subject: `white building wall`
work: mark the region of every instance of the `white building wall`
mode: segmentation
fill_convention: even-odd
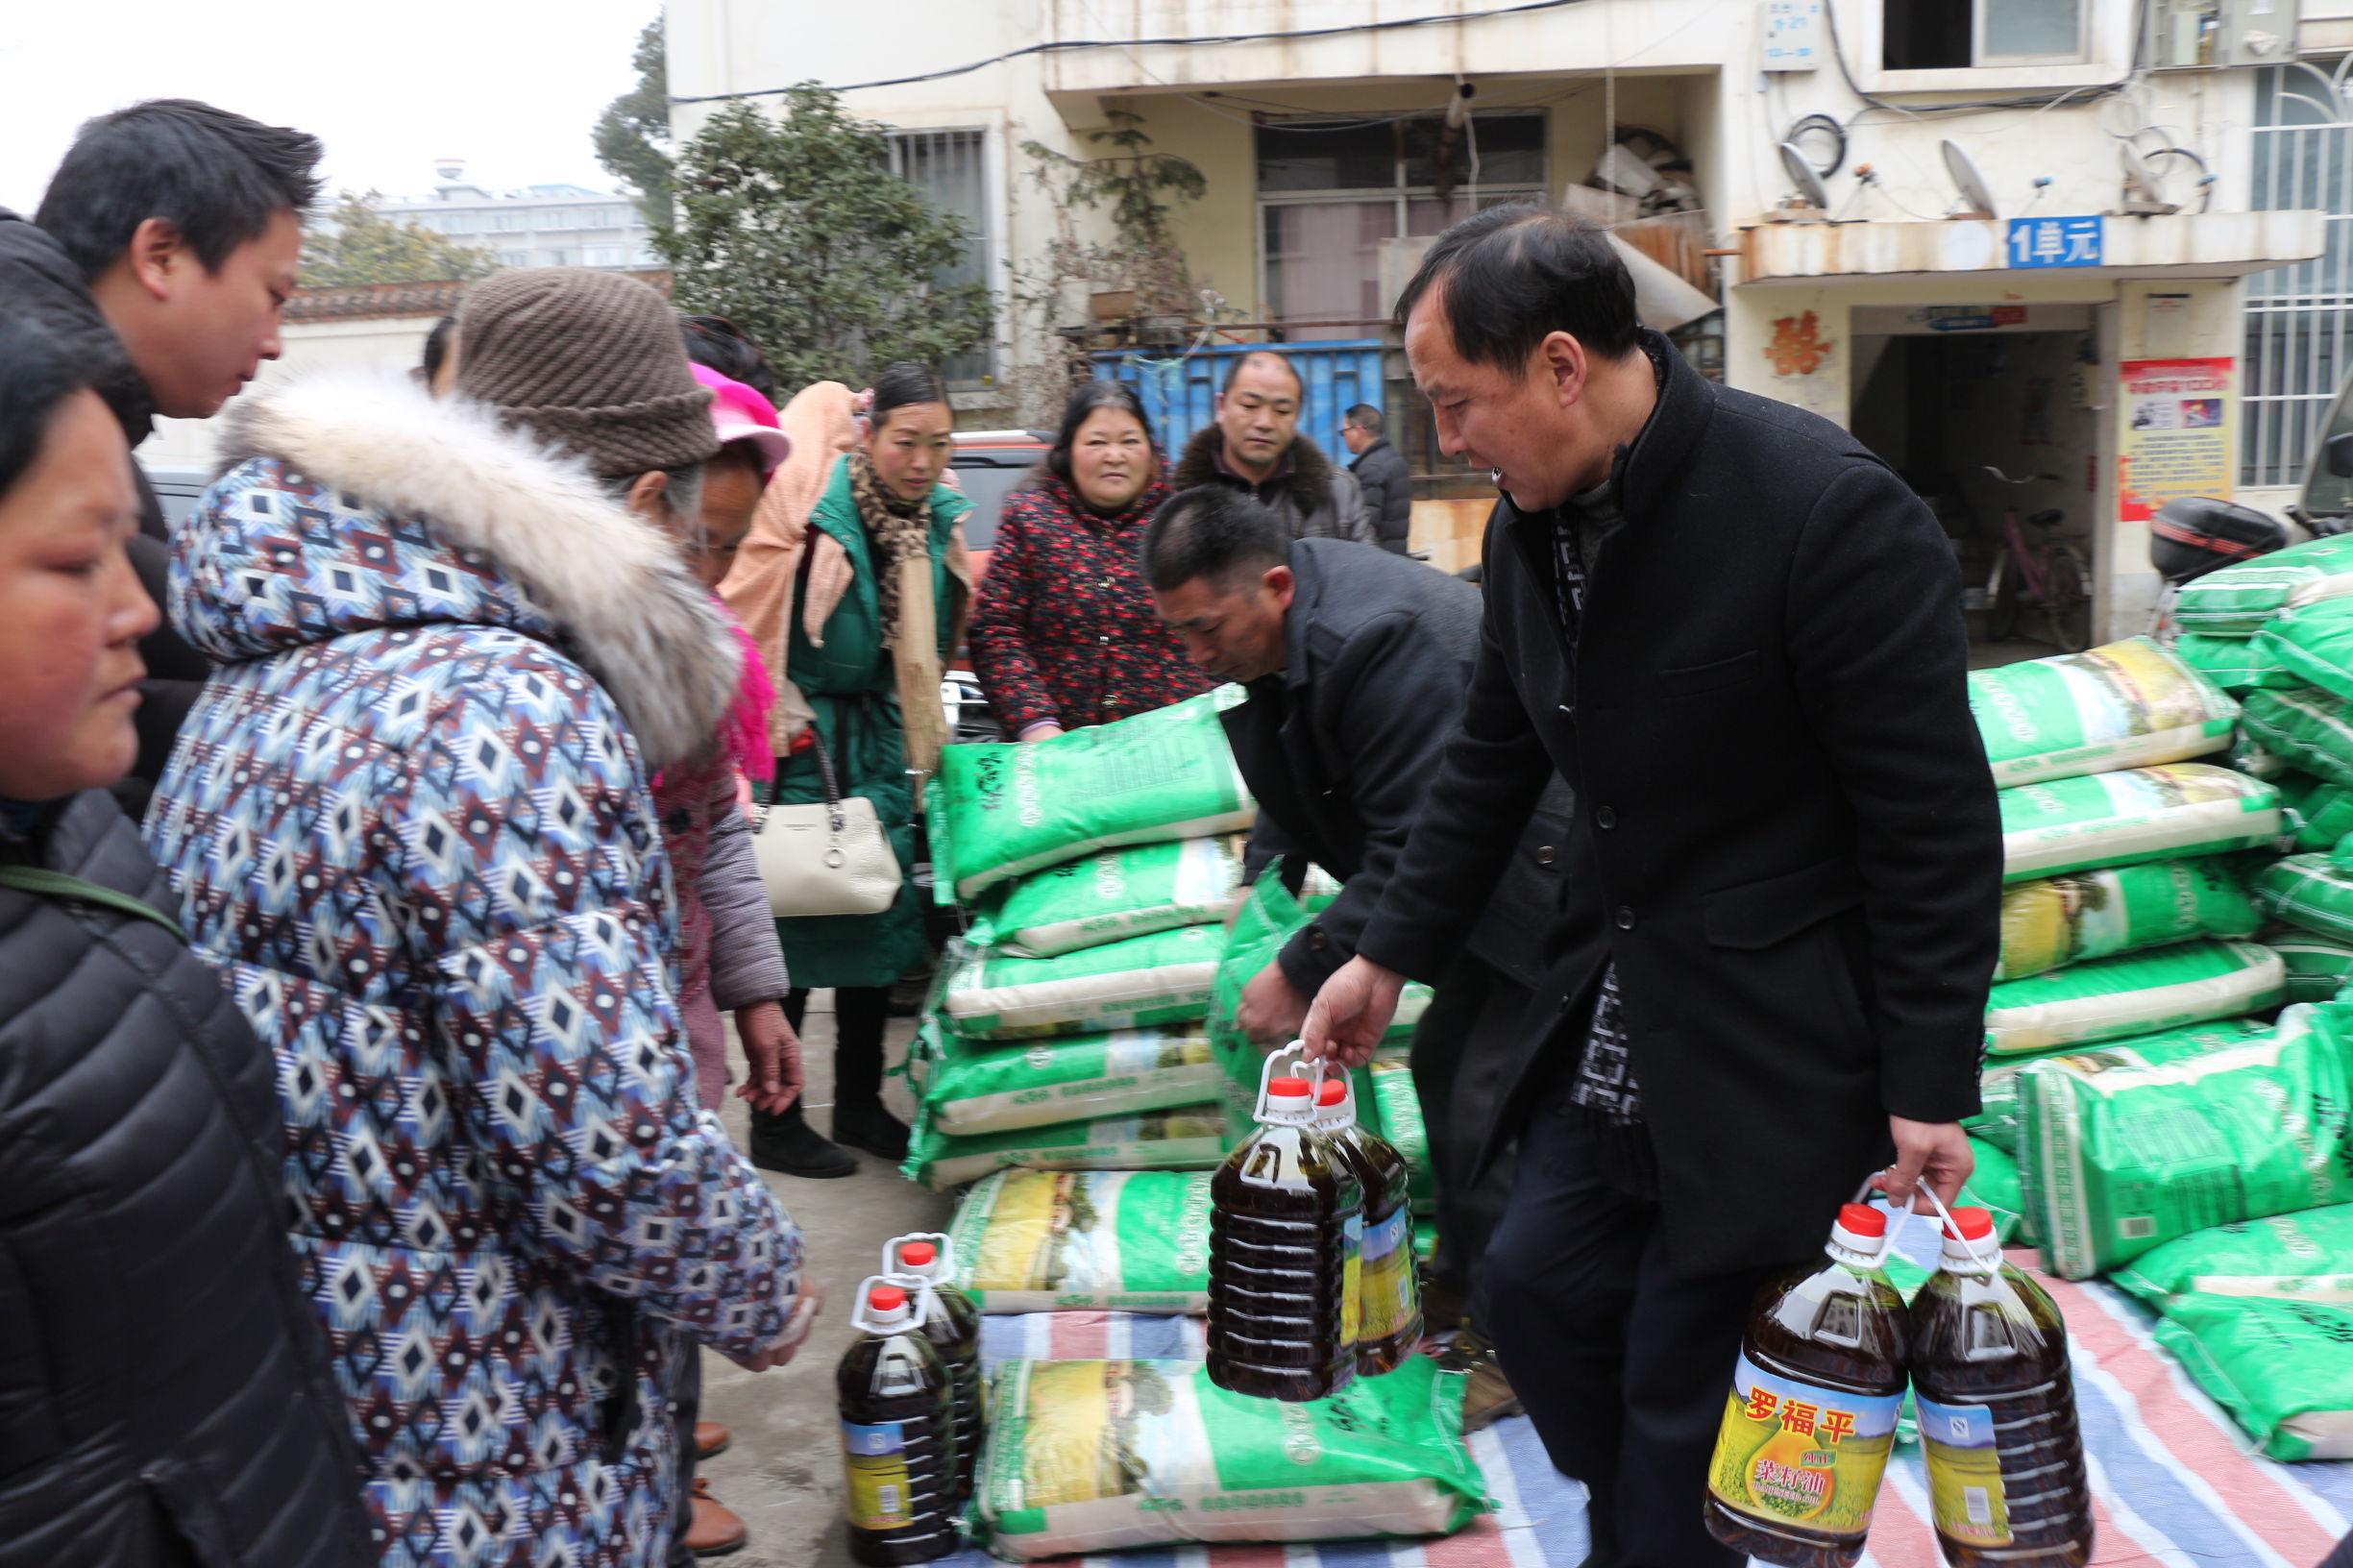
[[[425,340],[440,318],[438,316],[289,324],[284,331],[284,355],[264,367],[245,395],[291,377],[314,370],[358,368],[402,372],[420,363]],[[216,462],[219,414],[208,420],[159,419],[154,433],[137,450],[138,460],[152,470],[208,470]]]

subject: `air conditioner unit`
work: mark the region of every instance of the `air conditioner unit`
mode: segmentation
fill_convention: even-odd
[[[2285,64],[2296,60],[2299,0],[2147,0],[2147,33],[2145,57],[2153,69],[2201,69]]]

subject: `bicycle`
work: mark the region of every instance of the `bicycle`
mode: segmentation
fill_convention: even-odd
[[[2081,652],[2090,643],[2090,568],[2080,550],[2055,535],[2065,514],[2057,508],[2039,510],[2022,520],[2016,505],[2003,506],[2001,548],[1986,585],[1987,629],[1990,640],[1999,642],[2017,639],[2030,609],[2038,612],[2048,642],[2062,652]],[[2016,487],[2041,481],[2055,481],[2055,476],[2038,474],[2015,479],[1990,464],[1982,471],[1999,484]],[[2040,536],[2038,542],[2029,543],[2029,529]]]

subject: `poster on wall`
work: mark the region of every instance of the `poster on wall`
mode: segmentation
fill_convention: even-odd
[[[2124,360],[2120,367],[2120,515],[2123,521],[2147,521],[2168,500],[2194,495],[2227,499],[2231,496],[2235,358],[2221,357]]]

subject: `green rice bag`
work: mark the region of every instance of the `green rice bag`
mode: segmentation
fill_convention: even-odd
[[[2291,690],[2259,690],[2246,694],[2240,722],[2246,738],[2301,771],[2341,786],[2353,786],[2353,721],[2348,720],[2344,704],[2326,694],[2303,687]]]
[[[2114,1267],[2174,1238],[2208,1227],[2353,1200],[2353,1174],[2342,1155],[2353,1103],[2353,1062],[2341,1026],[2326,1007],[2287,1008],[2270,1039],[2158,1056],[2114,1048],[2033,1064],[2022,1080],[2023,1121],[2020,1149],[2023,1191],[2052,1271],[2078,1280]]]
[[[2289,1003],[2320,1003],[2334,1001],[2348,984],[2353,984],[2353,941],[2307,933],[2282,926],[2265,934],[2262,941],[2281,956],[2286,975],[2286,993]]]
[[[2008,885],[2003,894],[2000,918],[2001,945],[1995,981],[2022,979],[2082,961],[2127,953],[2200,936],[2242,938],[2253,935],[2261,921],[2241,878],[2226,860],[2155,862],[2125,868],[2096,870]]]
[[[2174,764],[2009,788],[1998,794],[2004,838],[2005,880],[2014,882],[2087,870],[2194,857],[2268,845],[2280,831],[2278,789],[2227,769],[2202,764]]]
[[[2293,772],[2279,782],[2284,806],[2295,832],[2294,847],[2301,851],[2331,851],[2353,833],[2353,789]]]
[[[2341,599],[2285,612],[2269,621],[2253,640],[2259,649],[2302,683],[2341,702],[2353,701],[2353,601]]]
[[[2353,594],[2353,535],[2316,539],[2213,572],[2183,585],[2174,607],[2175,620],[2186,630],[2213,636],[2253,636],[2276,614]]]
[[[2194,1294],[2173,1299],[2155,1326],[2155,1336],[2213,1399],[2225,1408],[2271,1459],[2291,1461],[2353,1458],[2353,1308],[2311,1302]]]
[[[1039,742],[947,747],[941,756],[939,812],[931,821],[935,859],[952,870],[954,891],[968,903],[991,887],[1105,847],[1198,837],[1250,827],[1257,808],[1231,754],[1218,715],[1246,699],[1241,687],[1227,685],[1184,701],[1107,724],[1086,726]]]
[[[2251,1017],[2195,1024],[2090,1046],[2075,1045],[1988,1060],[1981,1075],[1981,1112],[1961,1123],[1974,1139],[2014,1155],[2018,1153],[2022,1116],[2020,1098],[2020,1077],[2033,1063],[2063,1055],[2103,1058],[2107,1052],[2133,1052],[2151,1059],[2192,1054],[2258,1038],[2268,1038],[2272,1031],[2270,1023]],[[2119,1061],[2139,1059],[2120,1056]]]
[[[2238,706],[2221,688],[2149,637],[2138,636],[2079,653],[1970,672],[1970,701],[1999,787],[2175,762],[2228,748]]]
[[[1374,1060],[1363,1070],[1359,1091],[1369,1084],[1369,1105],[1376,1111],[1376,1130],[1404,1159],[1409,1169],[1410,1205],[1415,1214],[1434,1213],[1435,1185],[1422,1108],[1410,1068],[1406,1062]]]
[[[2093,961],[1992,988],[1986,1017],[1987,1052],[1998,1056],[2120,1039],[2280,1006],[2286,984],[2282,960],[2269,948],[2254,943],[2210,941],[2180,943],[2141,953]]]
[[[1986,1208],[1994,1221],[1997,1244],[2006,1245],[2015,1237],[2031,1242],[2032,1238],[2023,1223],[2024,1210],[2018,1163],[2011,1153],[1973,1137],[1971,1141],[1975,1167],[1964,1189],[1963,1201]]]
[[[1210,1172],[1122,1172],[1006,1170],[983,1179],[961,1199],[951,1230],[958,1283],[985,1311],[1006,1313],[1059,1310],[1113,1310],[1198,1315],[1206,1311],[1211,1217]]]
[[[1263,1054],[1237,1026],[1237,1012],[1244,989],[1315,915],[1288,892],[1280,861],[1269,867],[1246,892],[1226,934],[1226,946],[1219,962],[1208,1016],[1213,1048],[1238,1090],[1245,1121],[1254,1101]],[[1407,1044],[1434,994],[1429,985],[1409,981],[1401,994],[1397,1011],[1384,1038],[1384,1047]]]
[[[1413,1245],[1417,1260],[1424,1264],[1428,1264],[1434,1259],[1437,1242],[1437,1231],[1434,1220],[1416,1219],[1413,1226]]]
[[[1224,1077],[1201,1027],[1146,1029],[1063,1038],[1010,1047],[968,1042],[928,1018],[910,1046],[910,1074],[932,1126],[942,1134],[960,1138],[1199,1104],[1219,1094]]]
[[[2243,730],[2235,733],[2227,760],[2231,768],[2251,777],[2275,784],[2294,774],[2296,771],[2289,760],[2266,749],[2254,742]]]
[[[2224,691],[2237,694],[2256,689],[2297,685],[2303,682],[2289,673],[2251,637],[2224,637],[2184,631],[2178,638],[2173,650],[2182,662],[2199,671]]]
[[[2304,931],[2353,940],[2353,870],[2338,866],[2330,855],[2313,853],[2292,856],[2262,868],[2255,875],[2252,892],[2259,908],[2276,919]]]
[[[1133,938],[1050,958],[1032,958],[975,952],[959,963],[944,987],[942,1005],[953,1030],[970,1040],[1016,1040],[1193,1022],[1206,1017],[1225,939],[1216,926],[1193,926]]]
[[[999,1170],[1017,1168],[1044,1170],[1209,1170],[1225,1155],[1226,1118],[1214,1101],[1173,1110],[963,1137],[944,1136],[932,1125],[927,1111],[919,1111],[901,1173],[938,1192],[951,1191]]]
[[[975,1513],[993,1552],[1015,1559],[1099,1554],[1179,1543],[1426,1537],[1458,1531],[1487,1507],[1484,1483],[1461,1438],[1464,1377],[1440,1371],[1431,1357],[1414,1357],[1385,1377],[1361,1379],[1330,1399],[1297,1406],[1235,1394],[1212,1384],[1204,1366],[1183,1361],[1011,1361],[999,1369],[993,1384],[990,1427],[979,1468]]]
[[[2160,1310],[2181,1294],[2315,1300],[2340,1307],[2353,1307],[2353,1204],[2342,1204],[2219,1226],[2169,1241],[2116,1272],[2113,1281]]]
[[[1050,957],[1131,937],[1192,925],[1222,922],[1232,911],[1241,888],[1245,835],[1219,836],[1114,848],[1035,872],[983,899],[984,912],[968,936],[973,945],[1018,956]]]

